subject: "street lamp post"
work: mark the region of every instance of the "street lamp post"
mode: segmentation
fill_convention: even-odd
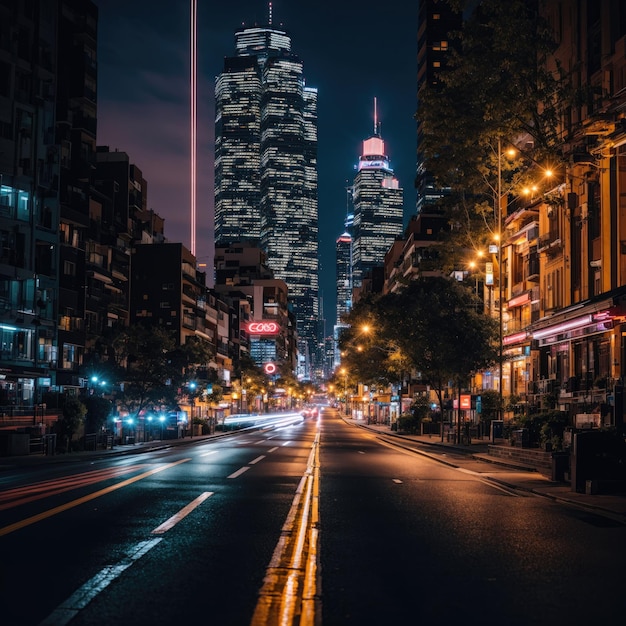
[[[341,373],[343,374],[344,378],[344,388],[345,410],[345,416],[349,415],[348,406],[347,385],[347,370],[344,368],[342,368]]]

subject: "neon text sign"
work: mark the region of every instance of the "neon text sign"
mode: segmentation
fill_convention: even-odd
[[[248,333],[256,335],[274,335],[279,333],[280,328],[278,323],[269,321],[262,321],[260,322],[251,322],[247,325],[247,329]]]

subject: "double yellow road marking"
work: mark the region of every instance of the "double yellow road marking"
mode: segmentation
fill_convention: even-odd
[[[264,583],[259,593],[259,598],[250,626],[266,626],[299,624],[299,626],[312,626],[315,622],[315,617],[317,600],[319,511],[319,442],[320,436],[318,431],[308,461],[306,472],[300,482],[282,530],[280,538],[266,572]]]

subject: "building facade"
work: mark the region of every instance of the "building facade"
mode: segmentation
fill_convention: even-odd
[[[420,98],[420,90],[424,84],[434,88],[438,84],[440,73],[445,69],[448,57],[452,47],[450,39],[450,33],[461,29],[462,19],[462,13],[450,6],[449,2],[442,2],[438,0],[420,0],[419,5],[417,26],[418,30],[417,53],[418,72],[417,83],[417,102],[419,108]],[[417,191],[416,202],[416,213],[433,211],[435,204],[451,190],[437,186],[431,173],[425,169],[422,146],[423,136],[423,126],[418,122],[417,129],[417,162],[415,185]]]
[[[624,428],[624,370],[626,362],[626,220],[625,194],[626,184],[626,11],[620,3],[570,2],[547,2],[539,6],[552,27],[557,45],[547,69],[567,68],[572,86],[590,95],[562,111],[556,133],[561,139],[561,161],[553,179],[535,198],[502,197],[503,229],[500,250],[482,263],[486,279],[482,287],[486,312],[501,318],[501,362],[475,378],[475,394],[489,388],[501,392],[506,404],[513,403],[531,413],[552,408],[567,414],[572,428],[607,427]],[[405,275],[420,275],[431,266],[431,260],[416,248],[411,254],[402,253],[388,271],[388,291]],[[528,137],[510,139],[521,155],[533,146]],[[422,7],[433,15],[438,13],[437,3],[424,1]],[[501,261],[501,280],[493,270]],[[423,20],[424,28],[433,23]]]
[[[216,79],[215,219],[216,244],[221,245],[244,240],[257,241],[267,254],[267,262],[276,276],[288,285],[290,302],[296,317],[302,355],[308,355],[300,366],[300,375],[305,378],[313,371],[319,339],[318,219],[317,192],[317,91],[305,85],[302,62],[291,50],[291,38],[287,32],[269,24],[265,26],[244,27],[235,32],[235,56],[226,58],[223,71]]]
[[[240,242],[225,246],[217,246],[215,258],[216,275],[215,290],[223,300],[230,302],[231,308],[236,309],[240,312],[236,333],[238,337],[236,342],[240,347],[239,357],[235,362],[235,370],[241,370],[242,355],[247,354],[257,366],[271,373],[275,377],[281,373],[294,372],[297,365],[296,335],[294,320],[289,310],[288,299],[288,288],[285,282],[274,277],[274,272],[267,266],[267,255],[264,251],[248,242]]]
[[[346,231],[336,240],[336,324],[340,324],[351,309],[352,299],[352,236]]]
[[[59,63],[57,2],[42,0],[30,3],[3,3],[0,7],[0,335],[1,342],[0,377],[0,410],[5,414],[31,414],[35,425],[40,422],[37,412],[46,392],[56,384],[56,369],[63,359],[58,350],[57,323],[59,248],[59,152],[55,137],[55,96]]]
[[[385,145],[376,128],[374,135],[363,142],[363,148],[358,164],[353,187],[354,210],[353,229],[352,274],[354,287],[359,287],[368,273],[384,264],[385,255],[395,239],[403,233],[403,192],[398,180],[395,176],[385,149]]]

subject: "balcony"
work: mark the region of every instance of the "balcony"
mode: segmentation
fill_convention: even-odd
[[[543,234],[539,237],[537,251],[540,252],[544,252],[550,256],[554,256],[562,251],[563,247],[562,241],[558,233],[551,232]]]

